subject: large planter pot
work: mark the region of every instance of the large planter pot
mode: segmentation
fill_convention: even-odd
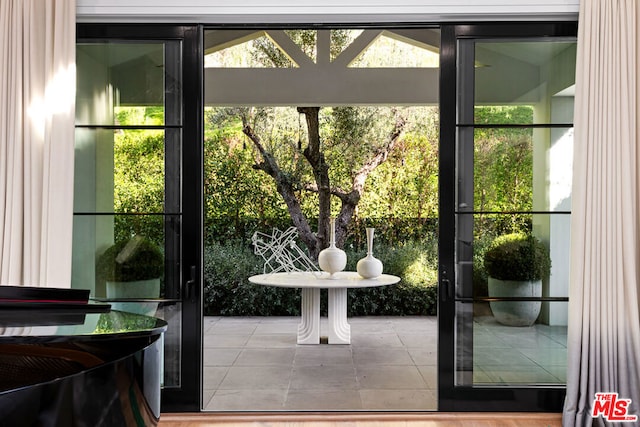
[[[160,278],[125,282],[106,282],[106,293],[108,299],[136,299],[159,298],[160,294]],[[153,302],[133,302],[111,302],[112,309],[146,315],[153,316],[157,309],[159,303]]]
[[[530,326],[535,323],[540,313],[541,307],[541,301],[505,301],[495,302],[491,301],[490,306],[491,310],[496,320],[502,324],[510,326]],[[542,297],[542,284],[541,280],[535,281],[521,281],[501,280],[490,277],[488,279],[488,289],[490,297]]]

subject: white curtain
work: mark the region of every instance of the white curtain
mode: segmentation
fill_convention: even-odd
[[[567,392],[563,418],[563,426],[610,425],[602,415],[592,419],[592,410],[596,392],[618,393],[618,399],[632,399],[627,411],[629,416],[640,416],[640,319],[638,310],[640,275],[640,160],[638,108],[640,86],[638,0],[581,0],[579,22],[575,109],[575,146],[571,240],[571,275],[569,312]],[[624,425],[640,425],[639,422]]]
[[[63,287],[70,287],[73,197],[75,86],[75,0],[0,0],[0,284]]]

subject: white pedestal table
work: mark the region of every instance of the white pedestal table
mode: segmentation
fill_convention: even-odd
[[[298,327],[297,344],[320,344],[320,289],[328,289],[328,321],[329,327],[328,344],[350,344],[350,326],[347,321],[347,289],[352,288],[374,287],[391,285],[400,282],[400,277],[385,274],[373,279],[364,279],[355,272],[344,271],[334,274],[332,279],[328,273],[316,271],[312,272],[283,272],[250,276],[249,281],[258,285],[294,288],[301,288],[301,322]]]

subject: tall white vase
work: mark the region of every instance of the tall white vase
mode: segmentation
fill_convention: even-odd
[[[366,279],[370,279],[378,277],[383,273],[383,263],[372,255],[373,250],[374,228],[366,228],[367,244],[367,256],[364,258],[358,261],[356,268],[357,273],[362,277]]]
[[[330,273],[330,278],[335,278],[334,274],[341,271],[346,267],[347,257],[345,252],[335,246],[335,219],[330,217],[330,243],[329,247],[321,251],[318,256],[318,264],[323,271]]]

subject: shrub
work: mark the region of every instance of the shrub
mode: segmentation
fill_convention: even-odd
[[[251,246],[231,241],[226,243],[212,243],[205,248],[205,291],[204,302],[206,315],[258,315],[262,316],[277,315],[299,315],[300,307],[300,290],[257,285],[248,282],[248,277],[255,274],[261,274],[263,270],[263,260],[254,254]],[[436,313],[437,297],[437,280],[435,243],[429,245],[414,243],[409,243],[396,247],[389,246],[376,242],[373,254],[385,263],[385,273],[397,275],[402,279],[400,284],[375,288],[350,289],[348,312],[349,316],[360,315],[432,315]],[[355,265],[359,259],[366,255],[366,249],[347,248],[348,261],[347,270],[355,271]],[[326,314],[326,290],[322,290],[321,311]]]
[[[96,266],[97,277],[101,280],[112,282],[123,282],[145,280],[159,278],[163,275],[164,269],[164,256],[158,247],[147,238],[140,236],[136,236],[127,240],[120,240],[106,250],[98,259]]]
[[[473,297],[486,297],[488,294],[488,279],[486,271],[484,267],[484,256],[491,243],[495,237],[484,234],[475,238],[474,237],[473,248],[473,266],[472,270],[473,290]]]
[[[384,266],[384,273],[399,276],[402,280],[396,285],[380,287],[353,289],[349,289],[349,304],[348,311],[349,315],[435,315],[437,310],[437,248],[434,239],[424,243],[410,241],[398,246],[390,246],[380,242],[374,243],[374,256],[380,259]],[[358,253],[348,254],[349,263],[346,268],[353,271],[358,260],[364,256],[366,251]]]
[[[252,247],[231,241],[226,243],[212,243],[205,248],[204,259],[205,264],[204,277],[204,309],[205,315],[217,315],[240,316],[258,315],[262,316],[275,315],[299,315],[300,305],[299,291],[295,289],[273,287],[257,285],[249,282],[247,277],[263,273],[262,259],[254,254]]]
[[[551,261],[548,250],[535,236],[522,233],[514,233],[500,236],[494,240],[485,254],[484,259],[485,270],[490,277],[501,280],[534,281],[547,277],[550,272]]]

